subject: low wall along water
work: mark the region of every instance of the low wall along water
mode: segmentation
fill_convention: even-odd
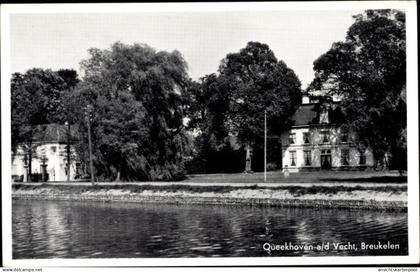
[[[404,211],[407,209],[407,196],[406,187],[381,186],[371,187],[349,186],[330,186],[326,187],[320,186],[304,187],[294,186],[274,187],[254,186],[233,187],[228,185],[224,186],[198,186],[190,185],[186,186],[168,185],[163,186],[143,185],[110,185],[106,186],[100,185],[91,186],[81,185],[28,185],[13,185],[12,195],[13,199],[30,199],[53,200],[85,201],[120,202],[150,203],[189,204],[196,205],[200,204],[221,205],[243,205],[277,207],[299,207],[353,209],[370,209]]]

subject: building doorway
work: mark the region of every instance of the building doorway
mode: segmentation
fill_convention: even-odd
[[[321,169],[331,169],[331,150],[327,149],[329,150],[321,150]]]

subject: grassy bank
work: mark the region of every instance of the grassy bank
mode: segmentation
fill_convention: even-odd
[[[105,185],[97,184],[93,186],[69,184],[44,184],[38,185],[12,184],[13,198],[61,199],[78,200],[119,201],[138,202],[156,202],[186,204],[229,204],[252,205],[281,206],[295,206],[345,208],[387,209],[396,210],[405,210],[407,205],[407,186],[382,185],[368,186],[361,185],[353,186],[347,186],[343,185],[331,186],[314,185],[310,186],[289,185],[273,187],[259,184],[235,186],[209,184],[205,186],[190,184],[172,184],[164,185],[142,184],[109,184]]]
[[[387,185],[379,186],[361,186],[363,185],[351,186],[340,185],[334,186],[324,186],[320,185],[306,186],[286,185],[288,186],[271,187],[256,184],[243,186],[213,185],[203,186],[199,186],[187,184],[175,184],[161,185],[145,184],[135,185],[129,184],[103,185],[98,183],[92,186],[84,186],[60,184],[58,185],[43,184],[39,185],[13,184],[13,189],[16,190],[22,189],[26,191],[31,190],[51,189],[57,191],[70,194],[79,194],[96,191],[117,190],[125,191],[131,193],[156,192],[154,193],[163,192],[174,193],[178,192],[199,193],[228,193],[239,190],[262,190],[266,189],[274,191],[285,191],[296,197],[299,196],[321,194],[331,195],[346,192],[350,193],[356,191],[371,191],[395,194],[400,194],[406,192],[407,188],[404,186],[391,186]]]

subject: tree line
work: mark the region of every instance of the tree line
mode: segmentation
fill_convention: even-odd
[[[34,68],[24,73],[13,73],[11,85],[12,133],[12,150],[15,154],[19,145],[29,157],[29,172],[31,156],[34,150],[33,133],[37,125],[57,123],[77,128],[79,141],[73,143],[81,162],[88,165],[86,117],[92,128],[93,160],[97,177],[103,180],[180,180],[188,173],[235,172],[261,170],[265,114],[269,136],[269,168],[281,168],[281,144],[278,135],[290,126],[289,119],[300,104],[302,91],[300,80],[284,61],[277,59],[268,45],[258,42],[250,42],[237,52],[228,54],[221,61],[217,72],[207,75],[196,81],[189,78],[187,64],[180,52],[158,51],[145,44],[128,45],[118,42],[104,50],[93,48],[89,50],[89,57],[81,62],[81,79],[74,70],[64,69],[56,71]],[[373,147],[375,158],[379,160],[389,153],[400,162],[398,166],[403,168],[406,157],[405,46],[405,13],[393,10],[369,10],[356,16],[344,42],[334,43],[329,51],[314,61],[315,78],[306,91],[324,90],[327,94],[337,94],[341,96],[347,126],[359,133],[361,140]],[[86,107],[90,107],[94,110],[89,114]]]

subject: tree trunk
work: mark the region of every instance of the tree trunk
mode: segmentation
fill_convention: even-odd
[[[70,165],[71,161],[70,156],[70,131],[71,127],[70,126],[70,122],[68,122],[67,133],[67,142],[66,146],[67,164],[67,182],[70,182]]]
[[[252,172],[251,165],[252,149],[249,143],[248,142],[245,146],[246,155],[245,168],[245,173],[250,173]]]
[[[374,155],[374,170],[377,171],[382,171],[383,155],[375,154]]]
[[[32,143],[33,137],[33,128],[31,125],[30,130],[29,146],[28,155],[28,169],[27,182],[31,182],[32,180],[32,155],[33,141]]]
[[[45,182],[46,181],[45,176],[46,178],[45,167],[41,166],[41,176],[42,182]]]
[[[389,170],[389,154],[387,151],[384,156],[383,163],[385,172],[387,170]]]

